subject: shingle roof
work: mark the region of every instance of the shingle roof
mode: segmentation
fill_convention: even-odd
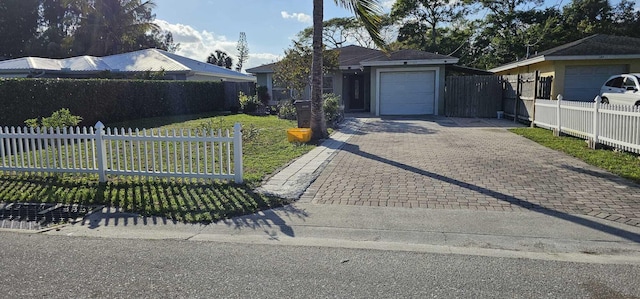
[[[538,53],[526,59],[512,62],[491,69],[488,71],[498,72],[547,60],[580,60],[586,57],[597,57],[602,56],[598,59],[615,59],[633,56],[640,56],[640,38],[626,37],[601,34],[597,34],[553,48]]]
[[[544,56],[564,56],[599,55],[617,55],[640,54],[640,38],[626,37],[601,34],[596,34],[591,36],[541,52],[531,57]]]
[[[354,45],[351,45],[340,48],[334,49],[332,51],[339,51],[339,66],[359,65],[363,61],[371,58],[380,56],[385,54],[378,50],[368,48]]]
[[[372,62],[373,61],[385,61],[408,60],[436,60],[453,59],[457,59],[451,56],[416,50],[412,50],[408,49],[406,50],[401,50],[393,52],[388,55],[381,53],[377,56],[372,58],[363,60],[364,61]]]
[[[249,73],[270,73],[274,71],[274,66],[275,68],[276,63],[268,63],[270,64],[266,64],[258,66],[253,68],[247,69],[245,70]]]
[[[433,53],[416,50],[401,50],[393,52],[388,55],[379,50],[353,45],[352,45],[330,50],[332,51],[339,51],[339,56],[338,61],[340,66],[355,66],[359,65],[363,62],[380,62],[406,60],[427,60],[456,59],[455,57]],[[274,67],[276,63],[270,63],[246,70],[250,73],[270,73],[274,71]]]

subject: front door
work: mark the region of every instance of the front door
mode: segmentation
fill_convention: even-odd
[[[365,87],[364,80],[364,75],[349,75],[348,81],[349,87],[349,99],[347,107],[348,110],[364,110],[365,108],[364,85]]]

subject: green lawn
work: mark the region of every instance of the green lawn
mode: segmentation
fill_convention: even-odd
[[[604,149],[593,150],[589,148],[585,140],[568,136],[555,137],[551,130],[539,128],[516,128],[509,131],[525,137],[549,148],[564,152],[589,164],[606,170],[612,173],[636,182],[640,184],[640,158],[636,155],[629,153]]]
[[[274,116],[222,115],[204,114],[185,116],[145,119],[115,124],[108,124],[109,127],[160,128],[190,128],[211,127],[229,129],[237,122],[242,123],[245,137],[243,143],[245,184],[236,184],[224,181],[143,178],[122,176],[111,178],[107,184],[98,184],[96,175],[53,175],[0,173],[0,202],[75,203],[88,205],[101,204],[121,207],[128,211],[135,212],[145,215],[165,216],[179,221],[192,222],[208,222],[253,212],[263,209],[278,206],[285,202],[281,199],[257,194],[252,191],[266,177],[285,165],[293,159],[310,151],[315,145],[295,144],[287,142],[286,129],[297,126],[294,121],[282,120]]]

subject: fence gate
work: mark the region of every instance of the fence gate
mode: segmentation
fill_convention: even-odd
[[[496,117],[496,111],[502,110],[502,89],[501,78],[498,76],[457,76],[455,77],[448,77],[446,81],[445,103],[445,115],[452,117],[478,117],[483,118],[492,117]]]
[[[550,99],[551,89],[552,77],[541,77],[537,71],[533,73],[529,73],[514,75],[508,75],[502,76],[503,80],[503,106],[505,115],[514,119],[514,121],[520,121],[533,122],[535,113],[535,101],[538,99]]]
[[[487,76],[451,76],[446,78],[445,101],[445,115],[452,117],[477,117],[492,118],[497,116],[496,111],[503,111],[505,115],[517,121],[533,121],[535,106],[535,99],[550,99],[552,77],[540,77],[539,72],[522,74],[499,76],[495,75]]]

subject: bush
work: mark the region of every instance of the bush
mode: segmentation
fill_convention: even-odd
[[[239,100],[240,106],[244,113],[255,113],[262,104],[258,101],[258,97],[256,95],[252,96],[247,95],[240,91],[239,96]]]
[[[278,105],[278,117],[282,119],[294,120],[297,119],[296,110],[294,105],[291,100],[281,100]]]
[[[258,86],[256,90],[258,98],[259,101],[265,106],[267,106],[268,105],[271,98],[270,97],[268,89],[266,86]]]
[[[141,118],[206,112],[225,109],[224,83],[218,82],[168,81],[133,80],[81,79],[0,79],[0,113],[0,125],[15,126],[21,126],[24,120],[50,114],[61,109],[66,108],[83,117],[82,124],[87,125],[93,125],[98,121],[105,123],[117,122]]]
[[[71,126],[77,126],[82,119],[82,117],[73,115],[71,114],[69,109],[64,108],[57,111],[53,112],[50,117],[43,117],[39,122],[38,118],[28,119],[23,123],[32,128],[42,127],[49,128],[63,128]]]
[[[340,100],[339,96],[332,94],[323,94],[323,108],[325,115],[325,119],[327,123],[332,125],[342,120],[343,111],[340,108],[339,104]]]

